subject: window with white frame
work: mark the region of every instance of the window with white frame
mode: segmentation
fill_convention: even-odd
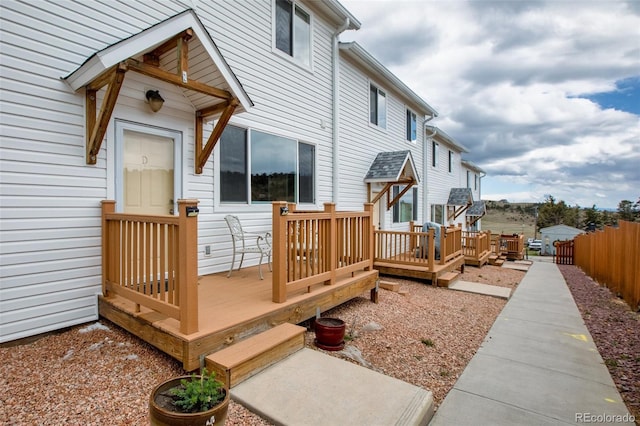
[[[477,190],[478,188],[478,175],[476,174],[474,174],[474,190]]]
[[[400,200],[393,205],[393,223],[400,223],[418,220],[417,209],[418,211],[418,188],[414,187],[406,192],[400,199]],[[405,188],[405,186],[394,185],[393,188],[393,199]]]
[[[432,142],[432,167],[437,167],[438,163],[438,155],[439,145],[437,142],[433,141]]]
[[[406,111],[406,140],[412,142],[416,142],[417,138],[417,119],[416,114],[408,109]]]
[[[444,225],[444,205],[438,204],[434,204],[432,205],[431,206],[431,221],[439,224]]]
[[[370,122],[382,128],[386,129],[386,96],[385,92],[381,90],[374,85],[370,83]]]
[[[453,172],[453,160],[454,156],[453,152],[449,150],[448,153],[448,172],[451,173]]]
[[[309,66],[311,62],[311,21],[309,13],[305,12],[296,2],[288,0],[275,0],[275,22],[274,29],[275,47],[304,65]]]
[[[295,140],[255,130],[228,125],[220,138],[220,203],[264,203],[274,201],[284,201],[300,203],[315,203],[315,146]]]
[[[471,172],[467,170],[466,173],[466,187],[469,188],[471,187],[470,173]]]

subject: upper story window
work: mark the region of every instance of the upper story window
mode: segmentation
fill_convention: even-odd
[[[438,155],[439,145],[437,142],[433,141],[432,142],[432,165],[433,167],[437,167],[438,163]]]
[[[478,188],[478,175],[476,174],[474,174],[474,190],[477,190]]]
[[[220,139],[220,203],[259,203],[275,201],[285,201],[299,203],[315,203],[315,146],[291,139],[254,130],[227,125]]]
[[[466,173],[466,186],[467,188],[471,188],[470,171],[467,170]]]
[[[311,34],[310,15],[303,10],[296,4],[289,0],[276,0],[275,15],[275,47],[279,50],[291,56],[296,60],[305,65],[309,66],[311,62]]]
[[[408,109],[406,111],[406,140],[412,142],[416,142],[417,138],[417,119],[416,114]]]
[[[418,218],[417,212],[418,208],[418,188],[414,187],[406,192],[393,207],[393,223],[400,223],[412,221],[416,221]],[[393,197],[395,198],[405,187],[403,186],[395,185],[393,188]]]
[[[453,172],[453,156],[454,158],[453,152],[449,150],[448,153],[448,172],[451,173]]]
[[[370,122],[382,128],[386,129],[386,96],[385,92],[381,90],[372,84],[370,86]]]

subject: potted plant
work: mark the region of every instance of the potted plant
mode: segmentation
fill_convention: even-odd
[[[151,394],[149,402],[149,413],[151,425],[176,425],[203,426],[224,425],[226,420],[229,401],[229,391],[225,388],[224,384],[215,378],[215,373],[208,374],[206,369],[203,369],[202,374],[174,378],[164,382],[155,387]]]

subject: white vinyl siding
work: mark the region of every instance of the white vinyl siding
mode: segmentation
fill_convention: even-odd
[[[464,224],[465,218],[464,213],[457,217],[455,221],[449,222],[446,217],[446,206],[451,188],[462,188],[467,187],[466,180],[466,175],[461,163],[461,153],[453,146],[441,139],[436,140],[434,137],[427,145],[429,149],[428,155],[432,162],[435,157],[437,166],[431,166],[427,168],[429,187],[427,205],[431,215],[433,211],[432,205],[445,205],[445,225],[450,225],[460,223]],[[447,152],[447,161],[438,161],[442,152]],[[478,199],[474,195],[474,200]]]
[[[340,56],[340,96],[339,127],[340,143],[339,166],[340,182],[338,208],[345,210],[361,210],[363,205],[367,200],[367,185],[362,181],[378,152],[407,150],[411,151],[418,174],[422,180],[423,160],[422,142],[424,138],[423,132],[418,132],[416,145],[406,143],[406,101],[389,88],[378,83],[378,87],[386,93],[387,127],[385,133],[369,123],[369,100],[371,76],[347,58]],[[393,224],[392,209],[388,209],[381,221],[387,228],[406,229],[406,224]],[[419,189],[417,214],[420,221],[423,213],[422,204],[423,191]],[[417,128],[422,129],[424,125],[422,116],[417,116]],[[420,189],[424,183],[423,179],[419,185]]]
[[[101,200],[115,199],[114,120],[121,119],[182,132],[183,140],[183,196],[200,200],[198,244],[200,275],[228,269],[231,258],[231,242],[223,217],[229,212],[215,202],[215,151],[201,175],[194,174],[194,110],[180,88],[128,71],[95,165],[85,165],[85,92],[74,93],[62,79],[98,51],[131,36],[193,6],[181,0],[152,0],[141,2],[87,2],[27,0],[3,2],[0,16],[1,42],[2,101],[0,156],[0,300],[0,341],[8,341],[98,319],[96,295],[101,292]],[[272,0],[248,2],[211,1],[198,3],[197,14],[255,105],[251,111],[232,117],[231,122],[316,144],[316,207],[332,198],[332,156],[331,37],[336,28],[312,11],[313,65],[306,71],[293,62],[272,53]],[[270,205],[235,210],[248,231],[271,229]],[[151,114],[144,103],[145,88],[158,89],[166,102],[161,112]],[[205,123],[204,138],[209,135],[215,123]],[[204,257],[204,245],[212,246],[212,255]],[[104,89],[98,93],[98,107],[104,95]],[[201,70],[194,64],[190,77]],[[248,258],[248,265],[258,259]]]

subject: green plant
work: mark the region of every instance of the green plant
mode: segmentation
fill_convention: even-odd
[[[612,368],[618,367],[618,363],[616,359],[607,359],[606,361],[605,359],[605,364],[610,367],[614,367]]]
[[[200,375],[194,375],[189,379],[182,379],[180,387],[171,389],[171,393],[174,397],[174,405],[183,412],[189,413],[207,411],[223,400],[225,395],[223,383],[216,379],[213,371],[209,376],[205,367]]]

